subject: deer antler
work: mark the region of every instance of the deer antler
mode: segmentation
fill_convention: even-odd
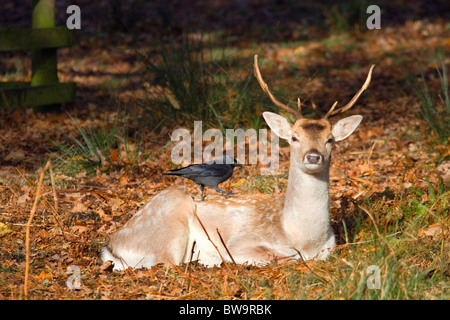
[[[299,97],[297,103],[298,105],[298,110],[296,111],[288,106],[288,105],[282,103],[276,99],[270,91],[268,86],[264,81],[261,75],[258,64],[258,57],[256,54],[254,57],[254,72],[257,79],[262,89],[269,97],[273,103],[285,111],[293,115],[298,119],[302,117],[301,112],[301,105]]]
[[[358,92],[356,94],[350,101],[348,104],[343,107],[336,110],[334,110],[337,104],[337,100],[327,113],[323,118],[323,119],[327,119],[328,117],[333,116],[337,114],[342,113],[350,109],[356,102],[360,96],[368,87],[371,81],[372,72],[375,66],[376,65],[372,65],[370,69],[367,77],[365,82]]]

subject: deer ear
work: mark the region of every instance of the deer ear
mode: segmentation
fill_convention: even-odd
[[[292,135],[291,126],[288,121],[288,120],[281,116],[277,114],[270,112],[263,112],[263,116],[268,125],[271,129],[276,134],[281,138],[289,140]]]
[[[362,120],[363,117],[359,115],[355,115],[340,120],[334,125],[332,130],[332,134],[335,139],[335,141],[340,141],[345,139],[353,133],[353,132],[358,126]]]

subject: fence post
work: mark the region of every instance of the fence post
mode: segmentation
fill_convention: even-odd
[[[32,49],[31,60],[32,58],[32,67],[31,86],[35,86],[56,83],[58,82],[57,69],[57,48],[40,48],[38,49]],[[55,27],[55,14],[54,12],[55,0],[32,0],[32,29],[51,28]]]
[[[32,68],[31,82],[10,81],[8,82],[0,82],[0,108],[18,107],[25,106],[33,107],[40,111],[45,111],[59,107],[60,103],[74,101],[76,85],[72,82],[60,83],[58,78],[57,69],[57,49],[63,47],[70,47],[73,43],[72,32],[65,27],[55,27],[55,0],[32,0],[32,29],[24,28],[4,27],[0,28],[0,51],[31,50]]]

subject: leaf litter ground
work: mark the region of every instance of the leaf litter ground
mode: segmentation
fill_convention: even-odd
[[[168,124],[156,132],[151,128],[141,128],[141,157],[136,165],[126,166],[126,158],[119,153],[112,157],[122,169],[90,176],[80,173],[74,176],[55,171],[56,191],[52,187],[48,173],[31,228],[29,299],[297,299],[382,298],[382,292],[375,296],[366,292],[358,296],[358,285],[364,277],[361,262],[379,249],[373,239],[387,236],[403,236],[401,246],[387,245],[392,255],[407,256],[398,265],[408,262],[422,273],[422,281],[441,277],[419,292],[410,291],[399,279],[399,298],[423,299],[444,298],[449,275],[448,254],[448,180],[436,169],[436,164],[449,157],[448,144],[439,144],[417,110],[418,101],[405,84],[407,75],[419,74],[418,61],[428,70],[434,70],[433,62],[430,58],[438,47],[450,51],[448,27],[443,21],[419,21],[354,35],[334,35],[318,40],[308,40],[281,46],[273,42],[249,49],[245,43],[241,44],[244,51],[255,51],[270,61],[272,88],[292,80],[292,70],[322,70],[303,89],[302,94],[319,105],[331,105],[335,98],[343,104],[361,83],[370,64],[377,63],[371,85],[352,112],[365,116],[362,124],[353,135],[335,147],[330,175],[331,210],[332,222],[340,244],[330,261],[272,263],[265,267],[237,266],[206,268],[194,262],[179,266],[156,266],[150,269],[111,272],[107,265],[101,265],[99,251],[111,234],[119,228],[152,196],[171,185],[185,185],[193,195],[198,195],[198,186],[181,179],[164,179],[161,173],[170,166],[166,145],[171,128]],[[48,159],[53,159],[51,140],[68,142],[67,136],[77,133],[77,129],[66,113],[37,113],[30,109],[0,111],[0,299],[23,299],[25,260],[25,228],[35,196],[39,171]],[[118,46],[108,38],[89,38],[73,48],[61,50],[60,81],[77,81],[79,85],[76,102],[65,109],[77,117],[82,125],[101,125],[117,113],[113,103],[130,104],[142,97],[144,84],[140,82],[139,73],[142,67],[128,46]],[[224,186],[240,193],[259,192],[251,179],[259,174],[259,166],[246,166],[235,174]],[[270,181],[269,191],[277,194],[285,191],[290,149],[281,147],[280,175]],[[411,207],[422,212],[424,221],[414,230],[391,229],[405,219]],[[75,264],[81,269],[81,289],[72,291],[67,288],[67,267]],[[430,188],[441,185],[442,177],[446,188],[437,200]],[[107,74],[133,74],[117,82]],[[435,78],[428,84],[437,91],[440,82]],[[243,72],[251,72],[251,61]],[[114,87],[114,103],[110,99]]]

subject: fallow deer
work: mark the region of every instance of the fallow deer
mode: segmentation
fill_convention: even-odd
[[[272,112],[264,112],[263,116],[271,130],[290,144],[290,164],[287,190],[284,196],[256,195],[239,196],[235,199],[213,199],[203,202],[195,201],[184,188],[174,187],[163,191],[156,195],[117,232],[112,237],[107,247],[102,248],[102,261],[113,260],[115,270],[121,270],[130,266],[135,268],[150,267],[158,263],[175,264],[196,260],[207,266],[217,265],[225,261],[233,261],[237,263],[265,264],[276,259],[326,259],[335,244],[335,237],[330,224],[329,203],[329,173],[332,145],[352,134],[362,120],[362,116],[356,115],[341,119],[332,127],[328,118],[351,108],[370,83],[374,64],[370,69],[365,83],[347,105],[335,110],[337,101],[320,120],[306,119],[302,117],[300,99],[296,111],[275,98],[261,77],[256,54],[254,60],[254,73],[261,87],[275,105],[296,117],[296,123],[291,125],[286,118]]]

